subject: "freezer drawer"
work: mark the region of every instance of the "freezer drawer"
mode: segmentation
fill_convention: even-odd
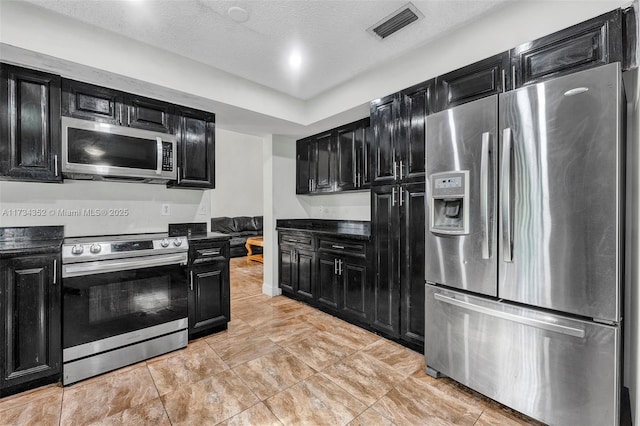
[[[425,356],[428,366],[495,400],[546,423],[561,425],[617,425],[619,421],[620,328],[560,316],[426,285],[425,302],[426,315]]]

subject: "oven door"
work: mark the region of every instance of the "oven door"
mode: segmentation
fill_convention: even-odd
[[[121,266],[117,268],[107,266],[102,274],[95,270],[96,264],[103,263],[109,265],[115,261],[89,262],[93,264],[71,264],[63,266],[63,347],[70,356],[69,348],[82,346],[83,352],[88,350],[94,353],[125,345],[132,342],[119,342],[117,336],[136,336],[136,339],[145,339],[145,330],[149,330],[149,338],[154,337],[165,324],[178,323],[187,317],[187,280],[184,268],[179,263],[159,266],[153,266],[153,257],[120,260]],[[139,267],[132,269],[121,264],[128,262]],[[94,342],[95,347],[89,347]]]

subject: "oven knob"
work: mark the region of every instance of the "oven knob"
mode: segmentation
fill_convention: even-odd
[[[71,253],[75,255],[79,255],[82,254],[84,249],[82,245],[74,245],[71,250]]]
[[[101,246],[98,244],[92,244],[90,248],[90,252],[94,254],[96,254],[100,252],[101,250]]]
[[[182,242],[181,240],[177,239],[176,238],[173,242],[174,246],[178,247],[181,246]]]
[[[169,245],[169,240],[167,239],[163,239],[160,243],[160,245],[164,248],[168,247]]]

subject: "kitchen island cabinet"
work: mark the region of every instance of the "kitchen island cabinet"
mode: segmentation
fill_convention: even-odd
[[[34,228],[0,228],[0,343],[0,396],[16,393],[48,383],[59,382],[61,371],[61,255],[62,227],[38,227]],[[17,238],[13,238],[17,234],[21,235]]]

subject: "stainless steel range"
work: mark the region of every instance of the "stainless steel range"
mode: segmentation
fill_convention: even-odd
[[[63,384],[65,385],[187,346],[188,337],[187,282],[183,266],[187,263],[189,246],[186,237],[169,237],[165,234],[150,234],[73,238],[65,239],[62,249],[63,275]]]

